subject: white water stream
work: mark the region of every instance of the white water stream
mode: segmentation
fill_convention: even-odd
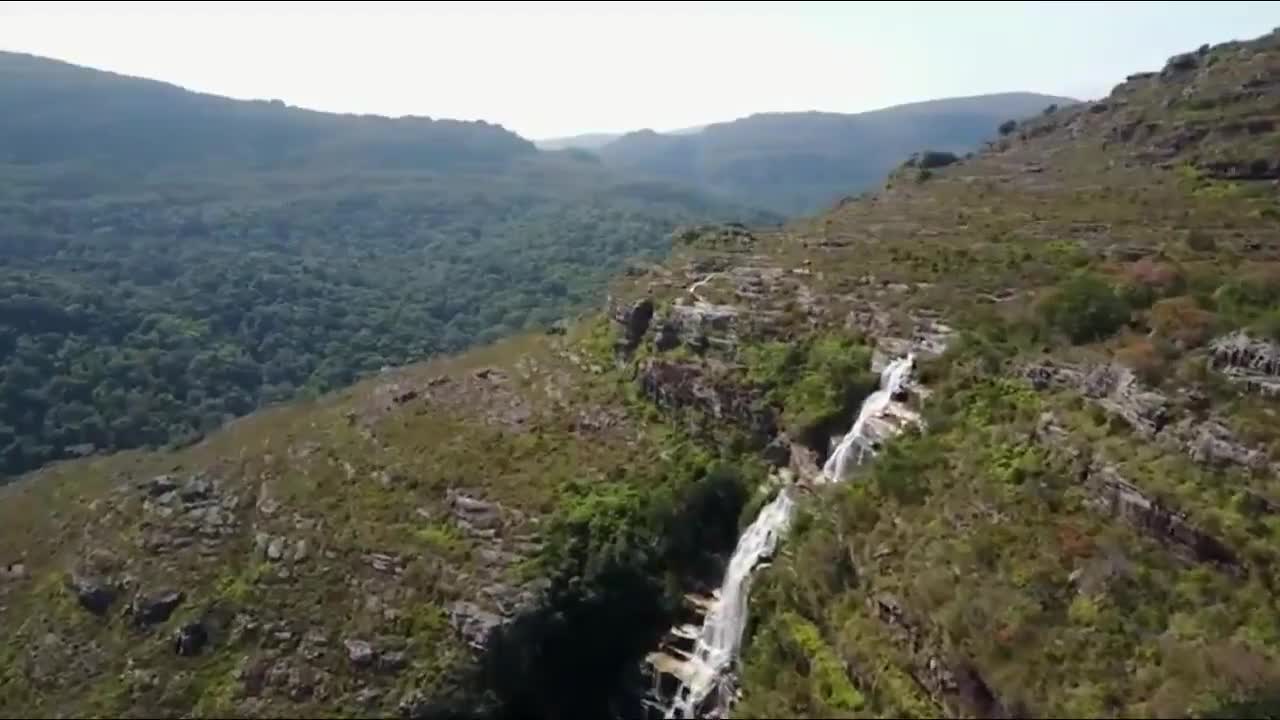
[[[759,564],[772,556],[780,539],[788,529],[794,507],[793,488],[784,486],[773,501],[764,506],[754,521],[740,537],[719,590],[706,616],[693,653],[685,661],[680,685],[666,713],[666,718],[690,718],[700,713],[717,718],[729,709],[734,688],[732,672],[747,619],[747,603],[752,575]],[[867,422],[891,412],[893,400],[912,371],[914,356],[908,355],[890,362],[881,373],[879,388],[865,399],[851,428],[840,441],[823,467],[821,482],[832,483],[845,479],[850,468],[862,463],[874,453],[874,437],[868,434]],[[909,411],[899,411],[897,415],[910,417]]]

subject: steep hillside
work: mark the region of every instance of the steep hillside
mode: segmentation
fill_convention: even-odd
[[[341,393],[251,416],[178,453],[131,453],[57,464],[0,491],[0,624],[11,632],[0,653],[0,714],[53,715],[635,717],[685,669],[668,652],[710,608],[735,536],[782,492],[794,499],[795,515],[770,564],[755,571],[740,662],[724,680],[740,717],[1270,717],[1280,709],[1280,491],[1276,388],[1280,386],[1280,209],[1277,205],[1280,31],[1175,57],[1159,72],[1132,76],[1104,99],[1025,120],[972,159],[922,155],[898,167],[878,192],[779,230],[718,226],[681,230],[666,264],[635,267],[615,280],[606,312],[584,315],[561,333],[526,336],[371,378]],[[911,355],[916,365],[891,399],[899,421],[872,423],[862,449],[869,460],[835,483],[821,467],[887,364]]]
[[[838,199],[873,187],[908,154],[928,149],[964,154],[994,136],[1000,123],[1039,113],[1050,105],[1070,105],[1071,99],[1027,93],[1010,93],[922,102],[851,115],[815,112],[759,114],[730,122],[713,124],[690,135],[662,134],[647,130],[630,133],[596,151],[612,167],[685,183],[788,215],[828,209]]]
[[[668,232],[679,223],[710,218],[768,221],[768,216],[665,184],[628,178],[577,152],[545,153],[499,126],[441,120],[337,116],[261,102],[236,101],[22,55],[0,56],[0,305],[0,478],[57,459],[106,450],[184,442],[262,405],[344,386],[363,374],[553,323],[568,310],[596,300],[605,278],[631,258],[662,257]]]

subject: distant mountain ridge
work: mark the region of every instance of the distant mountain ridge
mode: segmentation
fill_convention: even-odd
[[[923,101],[855,114],[824,112],[769,112],[712,124],[688,133],[661,133],[646,129],[617,136],[591,135],[553,141],[558,145],[592,149],[612,168],[687,184],[737,200],[785,214],[805,214],[823,209],[841,197],[869,188],[912,153],[923,149],[946,150],[962,154],[995,137],[999,123],[1036,114],[1051,105],[1066,105],[1078,102],[1070,98],[1026,92],[1015,92]]]
[[[589,150],[597,150],[629,133],[585,133],[577,135],[534,140],[535,145],[540,149],[547,150],[576,149]],[[701,125],[661,132],[666,135],[679,136],[695,134],[705,129],[707,125]]]
[[[199,165],[203,168],[266,171],[336,168],[346,171],[362,169],[437,170],[463,165],[494,164],[537,153],[533,143],[490,122],[326,113],[289,106],[278,100],[245,101],[190,91],[171,84],[102,71],[30,55],[0,52],[0,94],[7,110],[0,119],[0,161],[31,165],[55,163],[94,164],[95,171],[166,171]]]

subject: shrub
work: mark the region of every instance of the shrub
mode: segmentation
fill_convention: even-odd
[[[1006,136],[1014,132],[1018,125],[1016,120],[1011,119],[1004,122],[998,127],[998,131],[1001,136]]]
[[[1188,296],[1180,296],[1157,301],[1151,308],[1148,319],[1150,327],[1158,336],[1185,348],[1197,347],[1207,341],[1212,333],[1216,317],[1213,313],[1201,308],[1195,300]]]
[[[1272,340],[1280,341],[1280,308],[1276,308],[1265,313],[1253,324],[1253,329],[1263,336]]]
[[[1212,236],[1205,232],[1200,230],[1191,230],[1188,234],[1186,242],[1188,248],[1195,252],[1206,253],[1214,252],[1216,249],[1216,242]]]
[[[1158,385],[1163,377],[1166,367],[1165,359],[1156,347],[1150,340],[1144,338],[1136,340],[1120,350],[1116,354],[1116,360],[1121,364],[1133,370],[1141,380],[1149,384]]]
[[[1127,322],[1129,314],[1129,306],[1110,284],[1093,274],[1083,272],[1072,276],[1041,302],[1038,309],[1042,319],[1050,328],[1064,334],[1075,344],[1100,340],[1112,334]]]
[[[772,404],[783,407],[782,422],[795,436],[804,436],[832,422],[847,423],[849,415],[867,394],[875,389],[878,379],[869,369],[871,351],[853,338],[837,335],[823,335],[801,343],[766,343],[745,349],[743,355],[748,378],[753,384],[767,389],[767,396]]]
[[[1262,311],[1280,304],[1280,265],[1266,264],[1249,267],[1240,272],[1237,277],[1223,284],[1214,292],[1213,299],[1218,311],[1238,321],[1254,317]]]
[[[959,161],[959,157],[954,153],[945,151],[939,151],[927,150],[921,153],[917,161],[918,167],[922,169],[928,169],[944,167],[955,163]]]
[[[1158,261],[1148,257],[1144,257],[1125,268],[1125,295],[1134,306],[1146,307],[1159,298],[1183,291],[1186,282],[1181,269],[1171,263]]]

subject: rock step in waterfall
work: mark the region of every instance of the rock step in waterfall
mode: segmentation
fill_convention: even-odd
[[[789,527],[798,490],[795,485],[784,485],[742,534],[727,567],[721,586],[709,602],[692,597],[691,604],[703,606],[703,621],[700,629],[690,623],[673,628],[660,649],[646,657],[655,681],[650,704],[667,718],[724,717],[735,697],[734,667],[746,623],[751,577],[760,564],[773,556],[779,542]],[[865,399],[850,430],[836,443],[817,482],[834,483],[846,479],[851,469],[872,458],[881,441],[902,431],[907,425],[919,423],[919,416],[902,402],[902,395],[914,365],[914,355],[910,353],[891,361],[881,370],[879,388]]]

